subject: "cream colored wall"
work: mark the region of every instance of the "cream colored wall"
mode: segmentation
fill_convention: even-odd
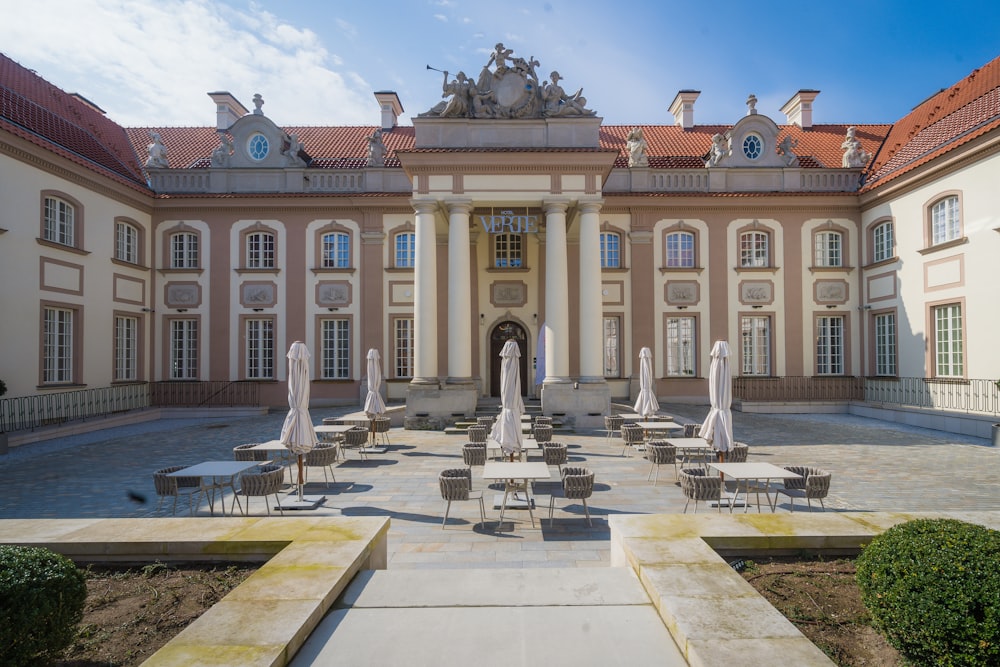
[[[169,333],[162,324],[164,316],[184,316],[199,319],[200,333],[198,344],[199,378],[209,378],[209,351],[210,337],[204,333],[212,331],[213,312],[210,296],[210,277],[212,273],[212,254],[210,250],[213,240],[209,225],[203,219],[167,219],[157,224],[155,233],[156,255],[155,261],[158,268],[169,266],[169,260],[164,260],[164,252],[169,253],[169,236],[179,230],[182,223],[185,229],[200,234],[199,259],[199,270],[182,271],[172,270],[158,279],[152,300],[157,317],[154,331],[157,342],[153,362],[153,379],[157,381],[169,380],[170,341],[167,337]],[[167,284],[173,282],[197,283],[202,298],[197,306],[188,307],[185,314],[168,307],[165,301],[165,292]]]

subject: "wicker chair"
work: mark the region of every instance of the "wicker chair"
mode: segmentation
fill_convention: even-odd
[[[496,420],[496,416],[478,416],[477,419],[477,425],[485,427],[488,431],[492,426]]]
[[[698,433],[701,427],[701,424],[694,423],[692,424],[685,424],[684,429],[683,438],[691,438],[698,437]]]
[[[270,505],[267,501],[267,496],[273,495],[275,504],[283,514],[279,503],[278,494],[283,485],[284,475],[284,467],[277,464],[266,464],[259,467],[258,471],[243,473],[240,477],[240,487],[233,497],[233,503],[231,509],[231,515],[239,501],[240,494],[246,498],[246,507],[240,506],[245,516],[249,514],[249,502],[251,497],[264,497],[267,514],[270,515]]]
[[[622,457],[628,452],[631,456],[631,448],[641,449],[644,443],[644,433],[642,428],[634,424],[623,424],[621,431],[623,442]]]
[[[261,450],[252,450],[258,443],[239,444],[233,448],[234,460],[241,461],[264,461],[268,460],[268,452]]]
[[[363,426],[356,426],[344,432],[343,449],[357,449],[360,455],[361,460],[367,460],[367,455],[365,448],[368,443],[369,429]]]
[[[318,443],[314,448],[305,455],[304,464],[306,468],[314,467],[323,469],[326,486],[329,487],[330,479],[336,484],[336,480],[333,470],[333,464],[337,462],[338,458],[338,446],[333,443]],[[326,474],[329,468],[329,476]]]
[[[731,448],[725,453],[725,462],[742,463],[747,461],[749,447],[744,443],[734,442]]]
[[[487,458],[487,449],[485,443],[470,442],[463,445],[463,462],[469,467],[470,473],[473,466],[484,466]]]
[[[385,446],[390,446],[388,435],[391,425],[391,420],[387,417],[379,417],[372,420],[372,422],[374,437],[377,440],[380,435],[382,441]]]
[[[562,466],[568,462],[568,454],[567,445],[555,442],[548,442],[543,444],[543,459],[547,466],[556,466],[562,473]]]
[[[606,443],[610,444],[613,437],[621,437],[621,429],[624,420],[621,415],[608,415],[604,417]]]
[[[487,443],[488,431],[487,427],[480,425],[468,427],[467,434],[468,442],[473,443]]]
[[[586,499],[592,497],[594,484],[594,473],[585,467],[572,467],[568,466],[562,469],[562,496],[568,500],[582,500],[588,527],[593,527]],[[552,524],[556,493],[553,493],[550,497],[549,513],[550,527]]]
[[[805,498],[811,511],[811,499],[817,499],[824,511],[826,509],[822,499],[828,496],[831,479],[831,473],[820,468],[805,466],[783,466],[786,470],[800,475],[800,479],[784,479],[784,488],[778,488],[776,492],[790,497],[790,511],[794,512],[794,498]]]
[[[653,478],[654,486],[656,485],[658,478],[658,470],[660,465],[671,464],[674,466],[675,474],[675,479],[677,475],[677,452],[676,447],[665,441],[651,441],[647,444],[646,451],[646,458],[650,461],[651,465],[647,480],[656,473]]]
[[[552,424],[536,424],[533,429],[534,433],[534,438],[539,445],[543,445],[545,443],[550,443],[552,439],[553,429]]]
[[[471,492],[471,468],[458,468],[444,470],[439,475],[439,484],[442,498],[448,502],[442,523],[442,530],[444,529],[450,510],[451,503],[457,501],[478,500],[481,516],[481,522],[485,525],[485,510],[482,491]]]
[[[700,501],[716,501],[721,514],[723,481],[717,474],[711,473],[701,468],[683,468],[678,475],[682,491],[686,499],[684,511],[685,514],[691,500],[695,500],[695,513]]]
[[[158,470],[153,473],[155,491],[159,497],[157,512],[161,509],[165,498],[173,496],[172,515],[176,515],[177,501],[180,496],[185,494],[188,498],[189,509],[191,516],[200,504],[202,491],[200,477],[171,477],[167,475],[189,466],[172,466]],[[197,496],[198,503],[194,502]]]

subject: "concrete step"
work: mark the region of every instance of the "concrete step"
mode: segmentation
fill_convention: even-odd
[[[290,664],[294,667],[317,665],[405,664],[411,666],[451,664],[499,665],[530,665],[611,664],[676,666],[687,665],[631,568],[598,567],[583,569],[577,568],[422,570],[384,570],[359,573]]]

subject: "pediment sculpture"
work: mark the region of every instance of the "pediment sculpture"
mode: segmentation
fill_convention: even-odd
[[[540,82],[535,70],[540,64],[533,56],[526,59],[513,56],[513,51],[499,42],[475,81],[461,71],[449,80],[450,73],[427,65],[427,69],[443,73],[442,92],[443,100],[426,112],[419,114],[420,117],[493,119],[531,119],[555,117],[587,117],[596,115],[595,111],[588,109],[581,88],[571,95],[559,84],[563,77],[556,71],[551,72],[548,81]]]
[[[845,150],[842,160],[842,168],[860,168],[865,166],[872,156],[863,149],[860,141],[855,138],[856,128],[853,126],[847,128],[845,140],[840,147]]]

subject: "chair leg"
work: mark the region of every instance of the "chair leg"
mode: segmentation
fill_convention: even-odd
[[[555,495],[554,493],[550,495],[549,514],[550,527],[552,526],[553,520],[553,515],[555,500]]]
[[[484,501],[481,493],[478,499],[480,507],[481,515],[481,524],[485,529],[485,510]]]
[[[446,511],[442,522],[442,530],[444,529],[450,510],[450,506],[452,501],[448,500],[450,501],[447,501]]]
[[[583,498],[582,500],[585,511],[586,518],[588,527],[592,527],[591,517],[590,516],[586,498]]]

